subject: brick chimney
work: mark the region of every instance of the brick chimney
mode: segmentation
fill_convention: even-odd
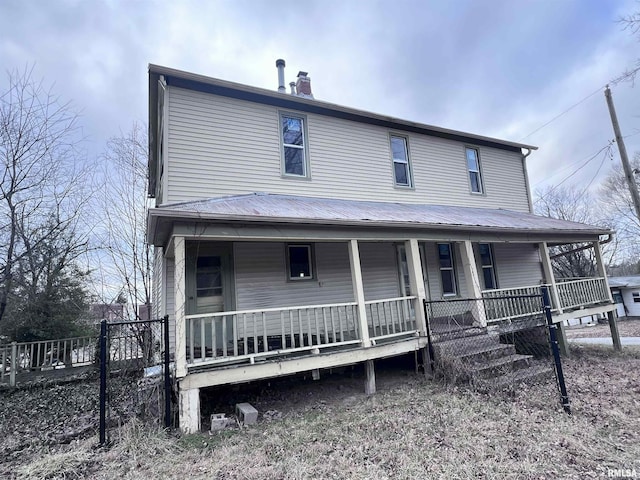
[[[311,82],[310,77],[306,76],[309,74],[306,72],[300,71],[297,76],[296,88],[297,96],[314,99],[311,89]]]

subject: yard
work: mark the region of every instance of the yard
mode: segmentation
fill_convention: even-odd
[[[230,429],[221,433],[181,436],[130,424],[113,433],[117,440],[110,449],[96,448],[97,435],[89,431],[67,444],[75,427],[81,432],[87,418],[95,418],[97,399],[96,382],[23,390],[14,393],[0,392],[0,477],[37,478],[205,478],[236,479],[359,478],[366,479],[401,478],[600,478],[608,475],[607,468],[640,471],[640,349],[626,348],[620,353],[597,347],[574,347],[571,358],[565,361],[565,370],[574,416],[564,414],[552,389],[542,386],[524,390],[514,397],[486,396],[444,386],[413,375],[412,369],[392,364],[378,370],[378,394],[368,398],[362,394],[363,380],[359,371],[324,376],[320,381],[279,381],[237,388],[225,396],[219,391],[209,391],[210,400],[219,404],[210,410],[229,410],[233,397],[251,400],[263,414],[258,426]]]

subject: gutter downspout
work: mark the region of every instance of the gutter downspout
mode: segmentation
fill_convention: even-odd
[[[522,163],[524,174],[525,184],[530,213],[534,213],[533,203],[532,198],[528,176],[528,172],[526,164],[526,160],[528,156],[532,153],[532,148],[526,148],[527,152],[522,155]]]

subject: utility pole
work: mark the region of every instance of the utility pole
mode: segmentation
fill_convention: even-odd
[[[634,173],[630,165],[626,149],[617,118],[609,86],[607,84],[605,91],[605,95],[615,135],[616,141],[620,155],[625,175],[628,185],[633,203],[635,208],[635,212],[639,223],[640,221],[640,195],[637,186],[635,182]]]

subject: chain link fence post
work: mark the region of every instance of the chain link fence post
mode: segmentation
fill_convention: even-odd
[[[565,383],[556,331],[557,325],[554,324],[551,312],[551,305],[549,293],[547,286],[542,286],[543,307],[549,331],[549,337],[555,363],[556,374],[561,396],[562,405],[564,410],[567,414],[571,415],[571,409]]]

